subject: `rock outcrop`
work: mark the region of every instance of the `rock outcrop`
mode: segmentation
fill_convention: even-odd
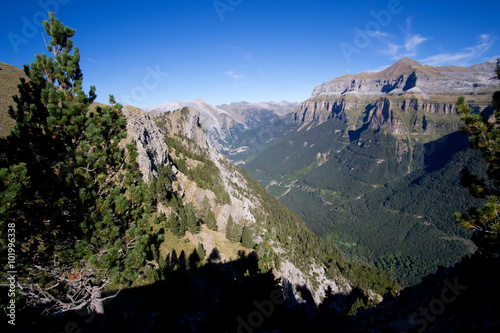
[[[123,107],[122,111],[127,120],[127,126],[128,140],[136,142],[136,147],[138,154],[137,160],[142,175],[145,182],[148,182],[150,175],[157,176],[157,170],[158,166],[170,163],[169,151],[165,139],[164,134],[150,117],[150,116],[140,109],[129,105]]]
[[[294,112],[294,120],[300,122],[316,121],[320,123],[332,118],[340,119],[350,125],[348,129],[355,130],[362,127],[375,129],[386,128],[395,135],[432,135],[438,127],[441,136],[459,128],[455,105],[459,96],[464,96],[470,107],[479,112],[489,109],[492,93],[500,88],[499,82],[496,76],[496,70],[499,60],[490,61],[468,67],[448,66],[440,67],[424,66],[408,58],[404,58],[381,72],[366,72],[359,74],[343,76],[322,84],[314,89],[312,97],[301,104]],[[452,115],[445,126],[441,126],[437,117],[426,117],[426,113],[441,116]],[[441,128],[446,128],[443,133]]]
[[[322,84],[314,89],[312,97],[353,95],[358,96],[381,96],[387,94],[400,94],[406,92],[421,94],[427,97],[436,94],[479,94],[499,88],[496,76],[497,60],[490,61],[469,67],[449,66],[440,67],[424,66],[417,62],[408,58],[404,58],[381,72],[366,72],[358,74],[343,76]]]

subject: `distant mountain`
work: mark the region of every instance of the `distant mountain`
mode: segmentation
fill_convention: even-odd
[[[459,130],[461,124],[455,108],[458,96],[464,95],[468,104],[475,110],[488,116],[492,109],[490,105],[492,92],[500,89],[500,82],[496,77],[497,60],[463,68],[455,66],[439,67],[424,66],[406,57],[382,71],[343,76],[316,87],[311,98],[305,101],[292,113],[263,126],[245,132],[233,143],[230,158],[244,167],[253,178],[257,179],[286,206],[300,215],[314,232],[335,243],[355,258],[395,272],[404,284],[415,284],[422,276],[435,270],[438,265],[449,266],[474,249],[467,233],[454,220],[454,213],[479,202],[473,199],[460,183],[460,173],[464,166],[484,175],[484,165],[478,153],[470,150],[466,137]]]
[[[403,135],[423,141],[431,141],[455,131],[457,127],[444,118],[459,120],[457,117],[441,117],[445,115],[456,115],[455,105],[458,97],[463,94],[471,107],[478,111],[483,111],[489,107],[492,93],[500,87],[496,75],[498,60],[490,61],[468,67],[450,66],[440,67],[424,66],[408,58],[404,58],[381,72],[369,72],[343,76],[317,86],[314,90],[311,98],[301,104],[294,116],[295,120],[301,122],[316,120],[322,122],[331,118],[336,118],[348,123],[348,130],[356,130],[366,126],[376,130],[383,128],[387,129],[395,135]]]
[[[164,103],[152,108],[145,108],[144,110],[154,116],[166,112],[178,110],[184,107],[187,107],[198,112],[200,116],[200,123],[206,132],[211,143],[219,150],[227,149],[228,145],[243,131],[248,130],[267,123],[271,120],[289,113],[296,109],[300,105],[297,103],[292,103],[284,101],[278,103],[272,102],[253,103],[245,102],[237,102],[215,106],[210,105],[199,99],[187,103],[176,101]]]
[[[325,96],[343,96],[347,95],[366,96],[381,96],[387,94],[398,94],[409,93],[422,94],[425,98],[435,94],[441,94],[445,93],[449,95],[464,94],[481,94],[494,91],[498,86],[498,81],[495,76],[498,59],[474,65],[470,67],[451,66],[435,67],[421,64],[409,58],[404,58],[389,67],[379,72],[365,72],[357,74],[343,76],[322,84],[314,89],[312,97]]]

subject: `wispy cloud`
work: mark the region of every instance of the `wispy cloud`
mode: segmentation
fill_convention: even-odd
[[[405,53],[400,55],[399,54],[399,58],[404,57],[415,57],[417,54],[417,47],[422,43],[429,40],[430,38],[422,36],[423,35],[413,33],[411,27],[412,18],[407,18],[406,23],[406,28],[400,27],[404,34],[404,47]]]
[[[369,37],[374,37],[381,38],[390,36],[390,34],[385,32],[373,30],[367,30],[366,33]]]
[[[448,65],[452,64],[465,66],[470,65],[476,60],[480,57],[488,50],[489,50],[494,43],[495,39],[492,34],[483,34],[477,37],[478,43],[474,46],[467,47],[457,52],[453,53],[442,53],[428,57],[418,61],[424,64],[433,66]]]
[[[400,30],[403,32],[403,36],[383,33],[377,35],[380,44],[379,49],[381,53],[387,55],[396,60],[405,57],[415,57],[418,52],[418,46],[423,43],[431,39],[420,34],[414,33],[411,30],[411,18],[407,18],[405,27],[400,26]]]
[[[424,37],[419,34],[415,34],[407,33],[406,37],[405,38],[405,43],[404,45],[406,52],[405,56],[410,57],[414,57],[417,53],[416,49],[418,45],[430,39]]]
[[[233,79],[243,79],[245,75],[243,74],[237,74],[233,71],[230,70],[223,73],[225,74]]]

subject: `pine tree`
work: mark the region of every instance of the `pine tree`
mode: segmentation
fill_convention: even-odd
[[[238,225],[235,223],[231,215],[229,215],[227,222],[226,228],[226,232],[225,234],[227,239],[233,242],[238,242],[240,241],[240,237]]]
[[[205,259],[206,253],[205,249],[204,248],[202,243],[200,243],[202,242],[198,243],[197,249],[196,251],[198,255],[201,260]]]
[[[206,221],[206,220],[208,217],[208,213],[211,208],[211,206],[209,200],[205,195],[200,206],[200,212],[202,220]]]
[[[481,209],[473,207],[469,208],[467,213],[456,213],[456,219],[467,229],[471,229],[474,233],[472,239],[478,247],[483,253],[491,253],[500,251],[500,223],[499,219],[500,205],[500,91],[493,93],[492,105],[495,109],[494,117],[494,121],[491,122],[484,118],[482,114],[472,112],[471,108],[466,105],[464,97],[459,98],[457,104],[457,111],[465,125],[461,131],[469,136],[469,140],[472,148],[481,152],[484,160],[488,166],[487,170],[488,180],[472,175],[467,169],[463,170],[462,180],[462,184],[467,187],[472,195],[478,198],[486,199],[485,203]],[[500,80],[500,64],[497,68],[497,75]]]
[[[256,251],[258,256],[259,256],[258,267],[261,272],[264,273],[271,271],[274,267],[276,256],[274,250],[272,246],[270,237],[266,234],[263,241],[258,244]]]
[[[158,242],[156,236],[150,234],[147,186],[142,180],[136,165],[137,154],[133,143],[123,147],[119,144],[126,136],[126,121],[119,106],[110,95],[111,106],[90,108],[96,97],[95,87],[91,87],[87,96],[82,89],[83,76],[79,64],[80,57],[78,48],[73,48],[74,29],[65,26],[49,12],[49,21],[43,21],[44,30],[51,38],[47,48],[51,55],[38,54],[32,64],[23,67],[29,80],[21,80],[19,95],[15,97],[16,109],[10,107],[9,114],[17,122],[9,137],[0,141],[0,232],[5,234],[7,225],[15,225],[18,279],[28,304],[47,304],[54,313],[85,308],[103,314],[101,291],[108,285],[129,285],[152,269]],[[1,243],[1,255],[6,255],[5,243]]]
[[[247,248],[252,249],[255,245],[253,238],[253,233],[251,229],[247,226],[244,226],[243,229],[241,240],[242,245]]]
[[[180,207],[179,209],[179,213],[178,226],[179,224],[178,231],[178,236],[181,237],[185,236],[185,234],[187,230],[187,218],[186,213],[184,207]]]
[[[192,204],[188,203],[185,208],[186,214],[186,222],[187,230],[188,230],[193,234],[197,234],[199,231],[199,227],[197,219],[194,212],[194,208]]]
[[[218,231],[218,227],[217,222],[215,215],[213,211],[209,209],[207,215],[206,221],[205,222],[207,226],[210,230],[217,231]]]

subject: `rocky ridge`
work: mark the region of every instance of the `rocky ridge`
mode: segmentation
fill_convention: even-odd
[[[181,109],[187,107],[199,113],[199,121],[206,133],[211,145],[220,151],[237,131],[242,131],[247,130],[268,122],[269,120],[289,113],[296,109],[299,104],[283,101],[278,103],[272,102],[253,103],[245,102],[240,102],[213,106],[199,99],[187,103],[176,101],[164,103],[154,107],[143,109],[152,116]]]
[[[426,99],[435,94],[479,94],[499,88],[496,76],[496,71],[498,60],[494,60],[474,65],[470,67],[449,66],[435,67],[421,64],[409,58],[403,58],[391,66],[379,72],[366,72],[358,74],[343,76],[322,84],[314,89],[311,97],[326,96],[338,96],[351,95],[360,96],[382,96],[386,94],[401,94],[406,92],[422,94]]]
[[[455,105],[458,97],[462,95],[473,109],[481,112],[489,109],[492,92],[499,89],[496,71],[499,60],[494,60],[474,65],[470,67],[448,66],[440,67],[424,66],[408,58],[404,58],[381,72],[367,72],[339,77],[316,87],[311,98],[301,104],[294,114],[294,120],[301,122],[317,121],[321,123],[331,118],[336,118],[348,123],[350,130],[356,130],[364,126],[374,129],[386,128],[395,135],[418,135],[425,141],[450,133],[458,129]],[[441,125],[442,116],[451,116],[452,127],[448,122],[445,131]]]

